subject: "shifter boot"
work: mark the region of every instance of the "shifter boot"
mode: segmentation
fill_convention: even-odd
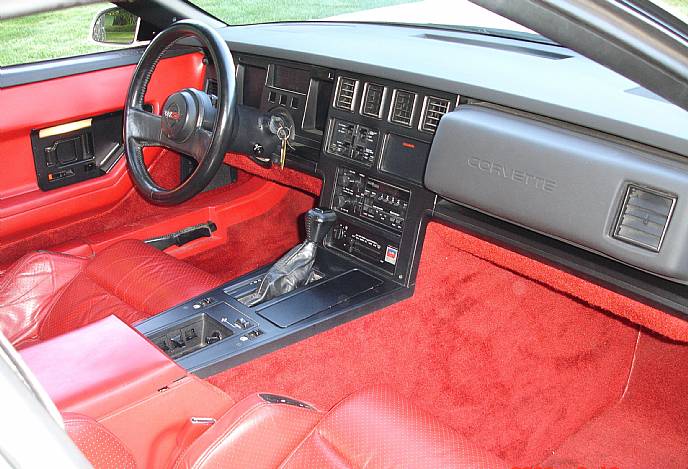
[[[271,267],[261,281],[255,292],[242,299],[243,303],[250,307],[287,293],[297,288],[306,284],[310,277],[315,258],[317,247],[315,243],[311,241],[306,241],[292,249]]]
[[[315,208],[308,211],[305,218],[306,241],[296,246],[273,265],[264,276],[255,292],[248,295],[240,300],[244,304],[251,307],[292,291],[308,283],[312,277],[312,270],[318,246],[322,244],[327,234],[331,229],[336,219],[336,215],[332,210]]]

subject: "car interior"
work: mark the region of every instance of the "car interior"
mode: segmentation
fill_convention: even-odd
[[[27,429],[0,429],[1,441],[25,439],[45,452],[70,447],[69,464],[101,468],[272,467],[688,468],[688,223],[688,118],[684,109],[576,51],[553,42],[410,25],[334,22],[285,22],[230,27],[186,1],[135,1],[110,4],[116,13],[138,17],[135,46],[2,69],[0,153],[6,162],[0,182],[0,357],[23,377],[18,389],[40,404],[26,409],[13,401],[9,377],[3,378],[10,406],[23,413]]]

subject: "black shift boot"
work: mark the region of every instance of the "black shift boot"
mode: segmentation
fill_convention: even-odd
[[[306,215],[306,241],[293,248],[273,265],[263,278],[255,292],[243,298],[242,302],[248,306],[254,306],[280,296],[308,283],[312,277],[312,270],[318,246],[321,244],[336,220],[336,215],[332,210],[316,208],[310,210]]]

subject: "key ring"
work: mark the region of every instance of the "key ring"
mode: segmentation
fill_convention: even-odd
[[[286,127],[282,126],[280,126],[277,130],[277,134],[276,132],[277,137],[281,140],[288,140],[290,135],[290,129]]]

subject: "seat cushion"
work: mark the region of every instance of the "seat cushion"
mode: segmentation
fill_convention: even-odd
[[[129,324],[163,311],[186,300],[218,286],[221,282],[216,277],[168,255],[138,240],[127,240],[115,243],[89,260],[57,253],[33,253],[26,256],[9,268],[0,281],[0,329],[17,346],[23,346],[31,342],[53,337],[111,315],[115,315]]]
[[[372,387],[353,394],[325,414],[311,408],[303,408],[292,405],[266,402],[258,396],[252,396],[241,402],[191,445],[177,462],[176,468],[233,467],[272,467],[295,468],[309,467],[330,468],[388,468],[392,467],[419,468],[433,467],[452,468],[510,468],[505,462],[473,445],[455,431],[391,390],[383,387]]]

